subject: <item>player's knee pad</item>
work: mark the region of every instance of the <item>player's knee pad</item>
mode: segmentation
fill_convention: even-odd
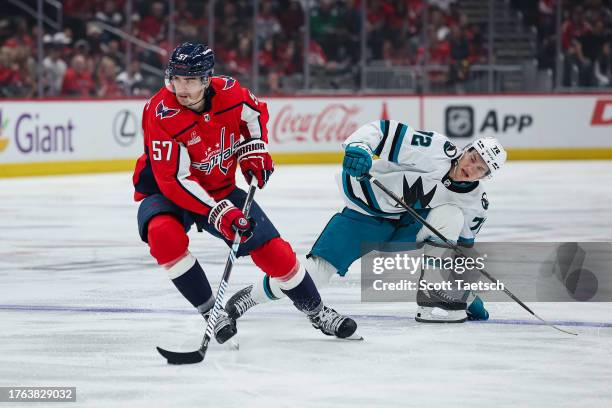
[[[157,261],[159,265],[167,265],[183,258],[187,252],[189,240],[183,226],[174,216],[167,214],[160,214],[152,218],[148,224],[148,242],[151,254]]]
[[[296,266],[299,266],[295,253],[290,244],[281,238],[277,237],[270,240],[250,252],[251,257],[254,263],[267,275],[274,278],[282,278],[289,275],[296,270]]]
[[[462,212],[457,206],[446,204],[431,209],[426,219],[427,222],[445,237],[452,242],[456,242],[460,234],[464,224],[464,216]],[[442,242],[428,227],[424,226],[419,231],[416,238],[417,242],[431,241],[434,242]]]
[[[310,256],[305,260],[304,265],[306,270],[310,275],[314,282],[317,287],[320,288],[328,285],[329,281],[333,275],[337,273],[337,269],[323,258],[315,256]]]

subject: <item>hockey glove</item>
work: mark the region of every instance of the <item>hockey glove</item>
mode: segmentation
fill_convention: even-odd
[[[258,187],[261,189],[264,187],[274,170],[273,160],[267,150],[267,144],[263,141],[259,139],[251,139],[241,144],[237,150],[238,162],[239,160],[241,170],[246,180],[250,185],[253,176],[256,178]]]
[[[241,232],[241,243],[245,242],[252,236],[254,224],[251,220],[247,219],[241,210],[236,207],[228,200],[221,200],[211,210],[207,221],[217,230],[222,234],[224,238],[230,241],[234,240],[236,232]]]
[[[343,169],[351,176],[359,178],[364,176],[370,169],[372,165],[372,154],[371,150],[367,145],[360,143],[354,143],[347,146],[345,150],[345,154],[343,162]]]

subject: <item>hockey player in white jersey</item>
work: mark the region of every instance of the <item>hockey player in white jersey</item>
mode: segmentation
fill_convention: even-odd
[[[369,123],[356,130],[344,143],[345,154],[342,173],[336,178],[347,207],[332,217],[307,256],[305,266],[318,287],[324,286],[335,273],[344,276],[353,262],[363,256],[362,242],[392,243],[409,242],[422,244],[426,258],[441,258],[449,250],[429,229],[418,222],[390,197],[371,183],[365,175],[369,173],[413,208],[445,237],[459,245],[472,246],[476,235],[484,223],[489,203],[480,179],[489,178],[504,165],[507,155],[500,143],[495,138],[481,138],[460,150],[445,136],[438,133],[416,130],[405,124],[392,120],[383,120]],[[416,320],[420,322],[462,322],[466,320],[486,320],[489,316],[481,299],[470,292],[454,293],[432,290],[424,291],[418,290]],[[267,278],[241,290],[228,300],[225,311],[236,319],[257,304],[284,297],[275,279]],[[445,271],[423,268],[420,280],[437,280]]]

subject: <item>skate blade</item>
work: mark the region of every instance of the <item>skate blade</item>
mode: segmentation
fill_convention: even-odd
[[[359,341],[363,341],[364,339],[362,336],[355,332],[350,336],[346,338],[341,339],[343,340]]]
[[[464,310],[460,310],[450,311],[441,309],[436,307],[430,307],[418,306],[415,318],[416,321],[422,323],[462,323],[467,320],[467,316]]]
[[[227,347],[231,350],[239,350],[239,344],[238,337],[239,336],[235,335],[226,343],[228,343]]]

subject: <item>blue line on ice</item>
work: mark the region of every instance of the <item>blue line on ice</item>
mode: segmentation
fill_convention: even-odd
[[[64,312],[89,313],[119,313],[150,314],[166,314],[189,315],[195,313],[191,310],[173,309],[161,309],[141,308],[78,306],[46,305],[18,305],[0,304],[0,310],[11,311]],[[612,327],[612,322],[567,321],[565,320],[551,320],[550,323],[562,326],[588,327],[607,328]],[[491,319],[484,322],[468,322],[475,324],[495,324],[518,325],[545,325],[539,321],[535,320],[505,319]],[[356,319],[365,320],[410,321],[415,318],[411,316],[382,315],[350,315]],[[269,315],[285,315],[296,314],[291,312],[282,313],[265,313]]]

